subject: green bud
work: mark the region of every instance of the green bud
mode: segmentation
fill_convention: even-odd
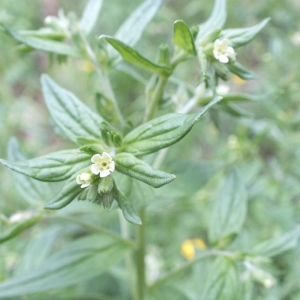
[[[114,196],[112,192],[109,193],[104,195],[100,195],[102,204],[104,209],[109,209],[111,206],[113,202],[114,198]]]
[[[122,136],[116,131],[108,124],[104,122],[101,125],[100,129],[102,137],[104,141],[108,146],[112,146],[119,147],[122,145]]]
[[[98,185],[98,193],[101,195],[109,194],[112,190],[113,186],[113,180],[111,176],[106,176],[108,177],[101,178],[101,179]]]
[[[216,62],[212,64],[214,65],[213,66],[218,77],[219,77],[225,81],[228,81],[230,77],[230,73],[226,65],[222,63]]]
[[[78,199],[78,200],[83,201],[87,200],[88,190],[88,186],[87,188],[83,188],[82,192],[79,194]]]
[[[162,65],[169,66],[170,64],[170,57],[169,46],[165,44],[161,44],[159,48],[159,52],[158,63]]]
[[[80,147],[79,150],[82,152],[89,153],[87,154],[93,155],[99,153],[101,153],[105,151],[103,146],[100,144],[88,144],[90,145],[85,145]]]

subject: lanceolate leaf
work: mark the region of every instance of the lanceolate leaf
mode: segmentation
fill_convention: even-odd
[[[184,50],[188,53],[192,54],[196,54],[196,51],[192,35],[186,23],[182,20],[178,20],[174,22],[174,36],[173,40],[174,44]]]
[[[77,175],[83,172],[83,170],[73,174],[73,176],[71,176],[57,196],[56,196],[48,202],[46,204],[43,208],[51,210],[56,210],[60,209],[64,207],[73,201],[82,191],[82,189],[78,183],[77,185],[76,179]]]
[[[35,37],[23,34],[13,30],[4,25],[0,25],[4,30],[6,32],[15,39],[20,42],[34,49],[40,50],[48,52],[63,55],[80,57],[80,52],[77,50],[68,45],[61,42]]]
[[[125,60],[130,63],[142,68],[150,72],[158,74],[167,75],[167,76],[171,74],[172,70],[168,67],[156,64],[150,61],[146,58],[144,57],[132,48],[131,47],[116,39],[112,37],[103,35],[99,38],[104,38],[120,53],[124,60]]]
[[[13,170],[20,173],[41,181],[47,181],[52,182],[65,180],[71,176],[76,172],[84,167],[89,165],[90,161],[90,155],[82,153],[77,150],[65,150],[56,152],[37,158],[19,162],[11,162],[0,158],[0,163]]]
[[[227,178],[220,190],[215,201],[212,213],[211,220],[209,228],[209,235],[210,241],[214,244],[218,244],[218,246],[224,246],[229,243],[234,236],[241,230],[246,216],[247,206],[247,195],[245,187],[241,177],[238,174],[236,170],[232,170],[227,177]]]
[[[166,173],[162,171],[153,169],[150,165],[143,161],[137,158],[133,155],[129,153],[123,153],[117,154],[114,158],[116,165],[116,170],[124,174],[142,181],[156,188],[160,187],[170,182],[175,179],[175,175]]]
[[[196,45],[198,45],[210,34],[215,30],[217,29],[221,29],[223,26],[226,20],[226,0],[216,0],[215,3],[214,8],[208,20],[202,24],[199,25],[199,31],[197,35],[196,41]]]
[[[35,269],[30,270],[30,272],[0,283],[0,299],[11,297],[14,299],[19,296],[23,296],[29,294],[63,288],[72,285],[83,282],[91,278],[98,276],[107,270],[124,256],[130,248],[122,242],[118,241],[106,236],[92,235],[72,242],[67,245],[61,250],[51,256]]]
[[[96,22],[100,11],[102,6],[102,0],[89,0],[86,6],[81,19],[80,21],[80,25],[83,30],[86,34],[89,34],[93,28]]]
[[[282,253],[288,250],[290,250],[296,248],[298,244],[300,235],[300,228],[298,225],[295,229],[285,234],[280,236],[263,242],[255,246],[251,252],[255,255],[259,255],[264,256],[273,257]]]
[[[250,42],[263,28],[269,21],[271,19],[267,18],[262,21],[256,25],[251,27],[246,28],[232,29],[227,29],[222,31],[221,39],[222,38],[226,38],[230,40],[231,45],[235,48],[241,46]]]
[[[238,62],[234,62],[229,64],[228,65],[229,70],[234,74],[235,74],[241,78],[247,80],[252,79],[256,77],[255,73],[249,70],[245,67],[239,63]]]
[[[233,262],[228,259],[223,257],[218,257],[215,261],[212,266],[208,275],[206,278],[206,283],[203,291],[199,299],[212,300],[222,299],[223,300],[240,300],[239,289],[239,284],[238,274],[235,266]]]
[[[125,21],[120,27],[115,35],[115,39],[116,38],[133,47],[140,38],[142,34],[144,29],[154,16],[160,7],[163,0],[147,0],[138,7]]]
[[[41,79],[43,93],[47,107],[54,123],[58,128],[61,133],[75,143],[77,142],[77,138],[83,136],[88,137],[92,137],[97,139],[101,138],[100,131],[99,129],[102,121],[102,118],[91,110],[78,99],[75,95],[61,87],[48,76],[44,74]]]
[[[219,96],[215,98],[198,113],[189,115],[173,113],[159,117],[139,126],[124,137],[123,142],[124,147],[123,151],[131,153],[137,156],[148,154],[170,146],[180,140],[190,131],[193,126],[207,110],[223,98]]]
[[[123,191],[120,191],[116,183],[114,181],[113,193],[114,197],[123,213],[125,219],[129,222],[133,224],[138,225],[142,224],[140,217],[137,215],[132,205],[132,204],[122,192]]]

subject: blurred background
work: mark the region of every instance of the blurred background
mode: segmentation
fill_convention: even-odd
[[[273,0],[228,0],[226,29],[252,26],[268,16],[272,19],[250,44],[238,50],[237,55],[238,60],[257,74],[257,78],[246,82],[236,77],[221,83],[227,85],[232,93],[245,93],[257,96],[258,101],[241,106],[242,111],[239,116],[220,111],[217,122],[212,117],[196,127],[186,141],[173,149],[169,157],[191,158],[196,161],[228,162],[235,159],[249,178],[250,203],[245,232],[237,243],[244,248],[252,241],[258,241],[271,236],[271,232],[285,232],[299,222],[300,200],[299,196],[300,162],[300,114],[299,110],[300,96],[300,2],[296,0],[277,1]],[[57,135],[51,126],[41,93],[40,76],[43,72],[51,75],[59,84],[71,91],[84,102],[93,107],[97,85],[93,70],[87,61],[71,59],[61,64],[44,53],[36,51],[25,53],[17,50],[18,43],[0,31],[0,158],[7,158],[7,144],[12,136],[17,138],[25,155],[31,157],[74,146]],[[205,241],[209,214],[206,210],[208,199],[215,186],[214,181],[209,182],[212,167],[205,164],[209,171],[204,174],[202,186],[208,184],[203,191],[194,182],[189,182],[192,196],[173,203],[166,199],[164,203],[167,208],[156,224],[165,229],[159,233],[154,229],[149,233],[150,239],[165,250],[161,258],[167,265],[175,257],[180,263],[180,247],[185,239],[198,237]],[[206,20],[214,4],[210,1],[178,1],[166,0],[135,48],[148,57],[154,58],[161,43],[172,44],[173,22],[182,18],[190,27]],[[0,0],[0,21],[15,29],[33,30],[43,27],[45,16],[56,15],[61,7],[65,13],[72,11],[80,18],[86,1],[56,0],[42,0],[20,1]],[[123,21],[143,1],[139,0],[104,1],[99,19],[90,37],[91,43],[96,46],[96,38],[101,34],[113,35]],[[295,253],[278,259],[275,272],[279,279],[280,299],[300,299],[300,287],[294,279],[300,277],[299,259],[300,247]],[[136,109],[135,99],[142,97],[145,86],[121,72],[113,71],[111,75],[113,87],[122,109],[128,116],[134,116]],[[0,170],[0,214],[7,216],[30,207],[15,187],[12,173],[1,165]],[[26,244],[23,239],[14,240],[0,246],[0,279],[8,278],[12,274]],[[199,69],[192,60],[177,69],[175,76],[193,86],[198,85]],[[43,224],[27,235],[34,237],[48,226]],[[276,299],[271,296],[279,291],[275,289],[270,296],[262,291],[258,299]],[[154,203],[149,218],[155,220],[158,204]],[[188,216],[196,211],[200,213],[196,221]],[[172,96],[173,90],[171,86],[167,92]],[[184,147],[191,144],[195,147]]]

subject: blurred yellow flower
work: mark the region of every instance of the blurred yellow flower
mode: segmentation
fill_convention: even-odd
[[[181,248],[181,253],[186,259],[191,260],[195,257],[196,249],[196,248],[200,250],[205,250],[207,247],[205,243],[202,239],[194,238],[196,239],[187,239],[182,243]]]

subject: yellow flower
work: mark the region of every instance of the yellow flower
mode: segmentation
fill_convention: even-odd
[[[186,259],[191,260],[195,257],[196,249],[196,248],[200,250],[205,250],[207,247],[205,243],[202,239],[196,238],[194,239],[187,239],[182,243],[181,248],[181,253]]]

